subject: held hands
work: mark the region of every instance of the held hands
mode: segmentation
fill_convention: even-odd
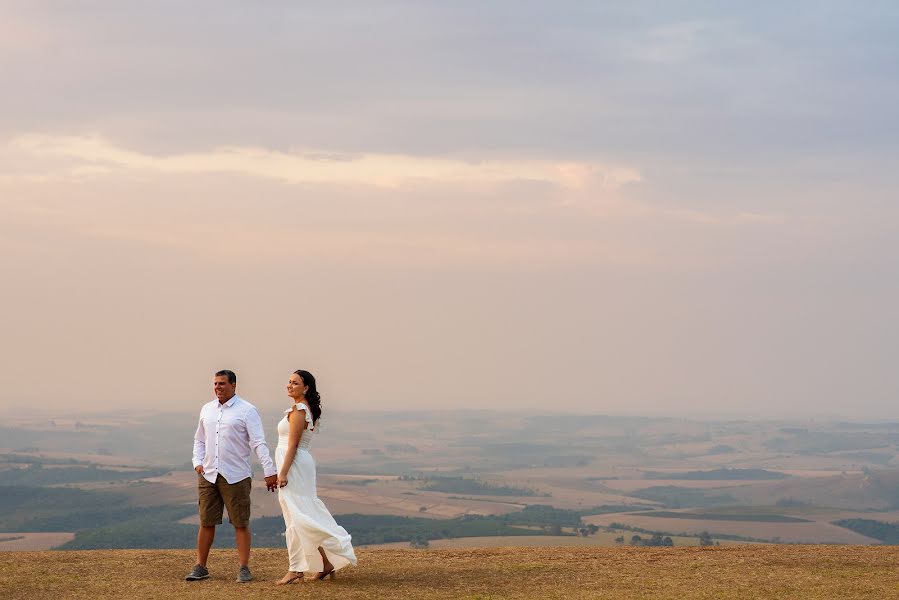
[[[279,475],[278,477],[277,484],[279,488],[282,488],[288,485],[288,481],[286,477],[283,477]]]
[[[265,477],[265,481],[267,489],[272,492],[277,491],[278,479],[277,475],[273,475]]]
[[[205,474],[205,471],[202,465],[199,465],[195,467],[195,472],[196,470],[197,474],[201,475]]]

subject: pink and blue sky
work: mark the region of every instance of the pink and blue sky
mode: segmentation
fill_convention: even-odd
[[[289,372],[302,367],[318,375],[324,399],[340,409],[468,408],[651,414],[899,418],[899,203],[899,8],[893,2],[782,2],[784,3],[646,2],[6,2],[0,8],[0,322],[1,406],[91,410],[132,407],[193,410],[209,396],[212,371],[232,367],[241,378],[239,391],[263,408],[278,408]]]

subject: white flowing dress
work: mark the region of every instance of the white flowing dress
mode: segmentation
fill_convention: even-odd
[[[275,462],[280,473],[289,444],[289,422],[286,414],[296,411],[294,418],[305,418],[308,425],[302,433],[298,449],[287,475],[288,485],[279,489],[279,499],[286,527],[285,535],[289,558],[289,570],[295,572],[323,572],[323,560],[317,548],[322,547],[335,570],[357,562],[351,542],[351,537],[345,529],[338,525],[322,501],[317,497],[316,484],[316,467],[314,459],[308,450],[314,428],[312,417],[307,407],[300,402],[287,411],[277,427],[279,439],[275,454]]]

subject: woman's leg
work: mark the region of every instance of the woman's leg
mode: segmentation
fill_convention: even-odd
[[[299,583],[303,581],[303,573],[297,573],[292,571],[288,571],[280,581],[276,582],[276,585],[284,585],[294,583]]]
[[[324,550],[321,546],[318,549],[321,556],[323,560],[323,573],[327,573],[333,571],[334,567],[333,566],[328,559]]]

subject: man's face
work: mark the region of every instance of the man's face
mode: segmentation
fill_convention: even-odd
[[[214,381],[214,391],[217,398],[220,402],[225,402],[235,395],[236,385],[230,383],[227,376],[215,376]]]

